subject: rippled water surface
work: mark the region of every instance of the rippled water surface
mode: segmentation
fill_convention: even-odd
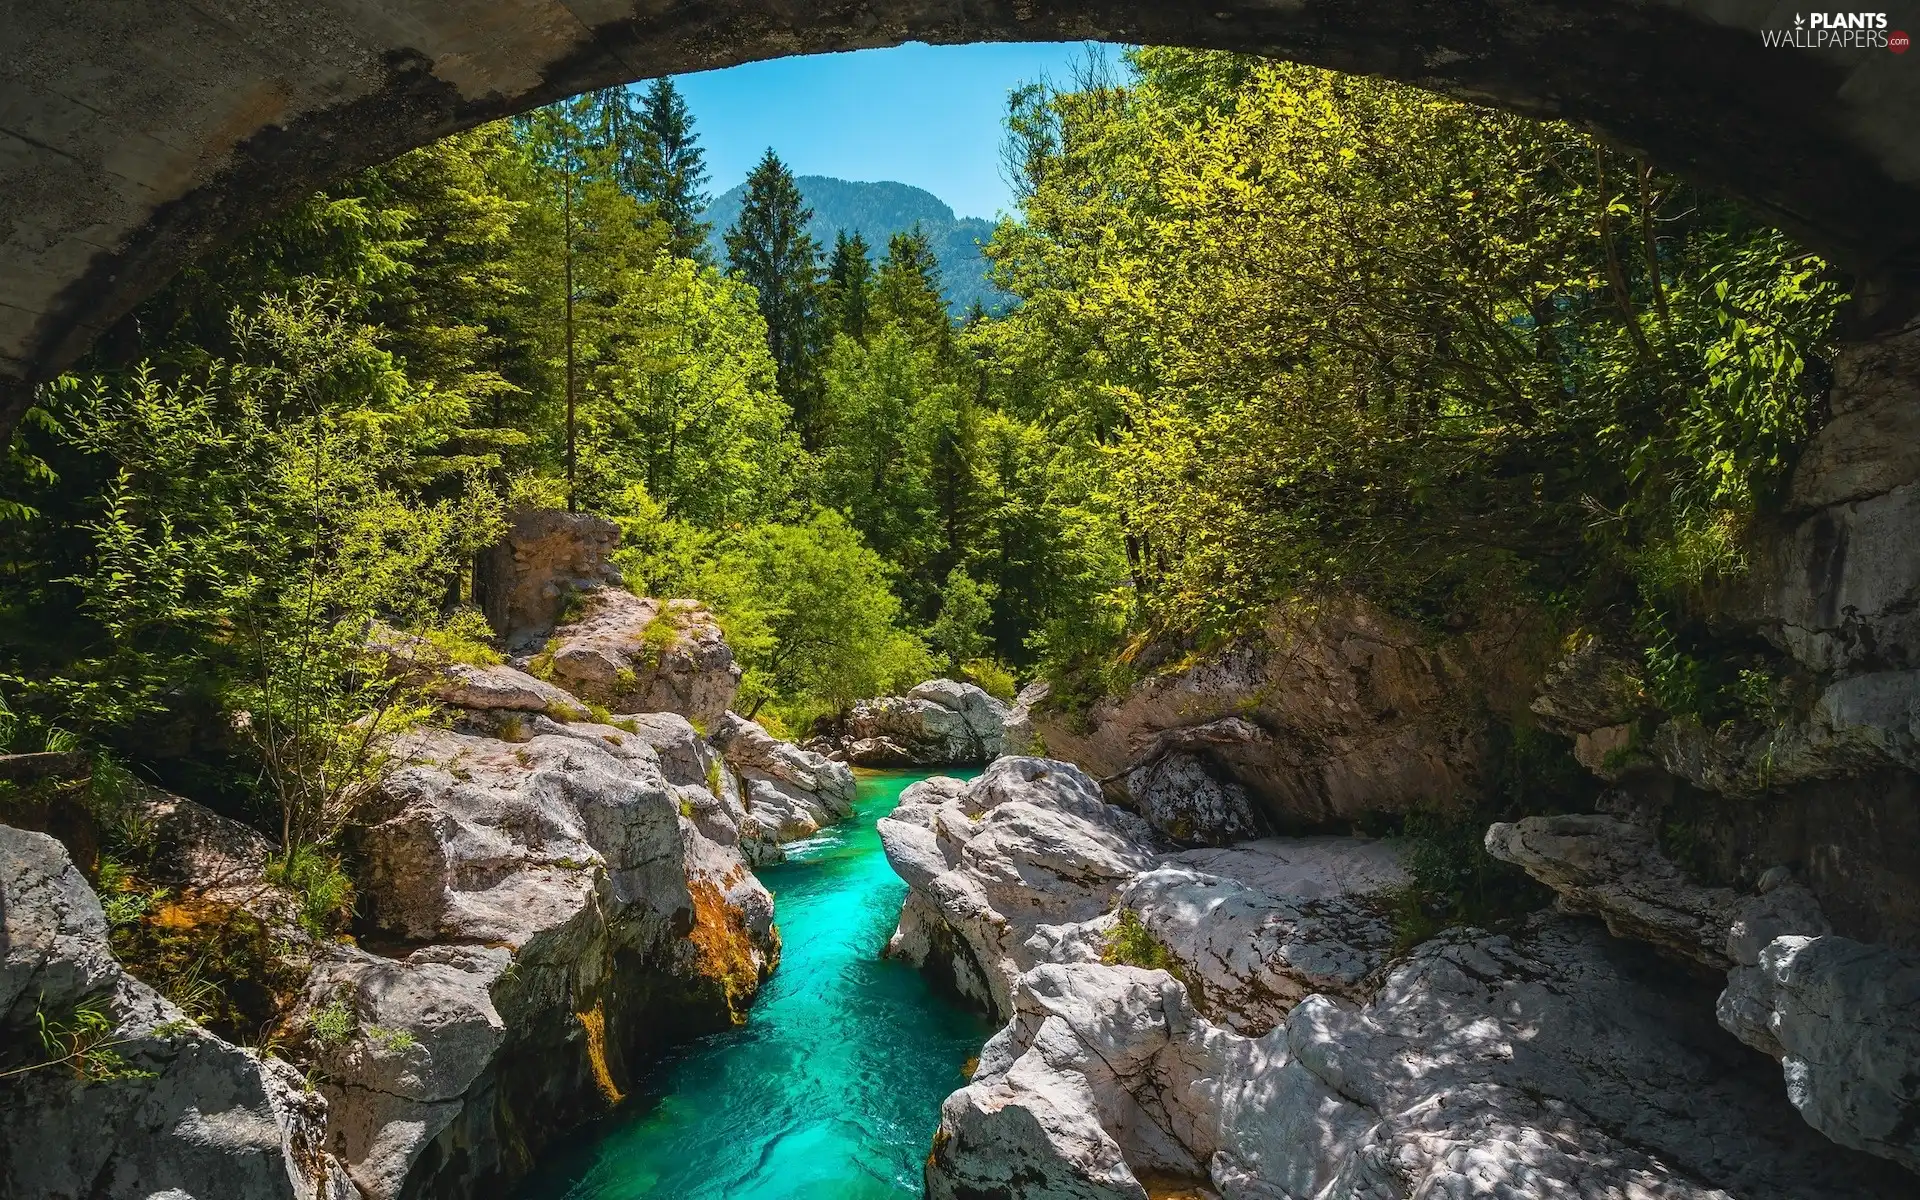
[[[807,842],[789,846],[789,862],[758,872],[776,898],[776,914],[784,945],[782,961],[742,1028],[691,1043],[656,1068],[598,1137],[564,1155],[532,1181],[522,1195],[528,1200],[862,1200],[920,1196],[922,1163],[945,1095],[962,1083],[961,1067],[992,1031],[984,1021],[931,991],[916,970],[880,957],[906,889],[885,861],[874,824],[897,804],[902,789],[926,773],[861,772],[855,818]]]

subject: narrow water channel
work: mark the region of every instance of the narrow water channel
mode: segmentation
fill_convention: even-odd
[[[888,1200],[921,1195],[921,1171],[944,1096],[963,1082],[961,1069],[992,1031],[988,1023],[932,991],[917,970],[880,958],[906,890],[884,857],[874,823],[895,807],[902,789],[929,772],[860,772],[855,817],[811,840],[788,846],[789,862],[758,872],[775,895],[783,959],[743,1027],[691,1043],[658,1065],[598,1136],[561,1157],[522,1191],[525,1200]]]

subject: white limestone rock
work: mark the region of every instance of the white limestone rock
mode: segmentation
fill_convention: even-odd
[[[1224,846],[1256,837],[1265,826],[1244,786],[1210,768],[1200,756],[1185,751],[1162,754],[1126,772],[1123,787],[1134,809],[1156,829],[1178,843],[1189,845]]]
[[[1050,1195],[1141,1200],[1143,1178],[1186,1179],[1229,1200],[1317,1197],[1378,1198],[1463,1196],[1784,1200],[1902,1195],[1899,1172],[1833,1146],[1812,1134],[1695,1012],[1698,989],[1583,922],[1549,918],[1514,936],[1471,935],[1425,945],[1392,970],[1373,1001],[1358,1008],[1324,996],[1311,996],[1268,1033],[1253,1039],[1219,1027],[1192,1010],[1184,988],[1168,974],[1094,964],[1043,964],[1019,977],[1010,1024],[989,1043],[973,1081],[946,1101],[928,1172],[929,1196]]]
[[[1809,1124],[1840,1144],[1867,1151],[1920,1173],[1920,955],[1831,936],[1780,936],[1765,946],[1754,964],[1734,969],[1717,1008],[1721,1023],[1750,1045],[1780,1059],[1790,1101]]]
[[[859,765],[958,765],[989,762],[1005,752],[1008,707],[975,685],[936,678],[917,685],[903,697],[881,697],[856,704],[848,719],[848,758]]]
[[[721,720],[736,696],[741,673],[713,615],[695,600],[638,597],[620,587],[602,587],[579,593],[579,615],[553,630],[539,653],[517,661],[581,698],[616,712],[674,712],[709,730]]]
[[[1027,942],[1042,926],[1079,924],[1106,912],[1118,887],[1151,864],[1150,832],[1138,818],[1105,803],[1095,782],[1072,765],[1045,759],[1009,757],[994,761],[981,776],[961,787],[908,788],[895,811],[878,825],[889,860],[926,903],[916,910],[916,927],[897,931],[891,950],[922,965],[929,945],[950,945],[954,961],[936,965],[937,972],[982,980],[988,995],[975,997],[1003,1015],[1011,1011],[1011,980],[1037,962]],[[931,936],[924,926],[934,913],[944,934]]]

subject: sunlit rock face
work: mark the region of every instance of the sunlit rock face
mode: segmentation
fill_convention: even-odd
[[[603,587],[580,592],[559,626],[547,634],[539,650],[523,660],[528,668],[563,686],[583,700],[616,712],[676,712],[705,730],[713,729],[735,700],[741,673],[713,615],[702,605],[692,600],[639,597],[619,587]]]
[[[1187,655],[1177,646],[1151,647],[1134,661],[1144,678],[1122,694],[1070,706],[1054,695],[1029,704],[1027,722],[1046,754],[1076,763],[1179,840],[1220,843],[1270,828],[1298,828],[1350,822],[1367,814],[1454,808],[1477,792],[1490,767],[1492,714],[1525,706],[1553,641],[1542,623],[1518,612],[1488,613],[1478,626],[1441,639],[1352,595],[1275,606],[1258,629],[1204,655]],[[1216,785],[1214,796],[1202,799],[1195,773]]]
[[[1834,1112],[1863,1086],[1830,1073],[1812,1106],[1779,1086],[1779,1070],[1715,1024],[1715,986],[1700,970],[1769,962],[1795,931],[1824,929],[1817,902],[1787,875],[1756,896],[1691,884],[1638,829],[1607,817],[1536,818],[1492,831],[1488,841],[1631,941],[1580,917],[1544,914],[1503,935],[1463,929],[1406,951],[1392,921],[1393,896],[1409,882],[1392,843],[1349,837],[1278,838],[1171,852],[1144,821],[1107,803],[1085,773],[1048,759],[1006,758],[972,782],[933,779],[912,787],[880,830],[889,859],[911,888],[891,947],[1007,1019],[969,1084],[948,1098],[926,1173],[929,1195],[954,1199],[1004,1196],[1147,1197],[1150,1188],[1205,1187],[1225,1200],[1309,1196],[1541,1195],[1701,1197],[1900,1197],[1912,1182],[1896,1165],[1842,1148],[1805,1111]],[[1811,1049],[1820,983],[1766,993],[1756,983],[1747,1019],[1795,1029]],[[1645,940],[1698,964],[1678,968]],[[1884,1036],[1885,1021],[1865,1021],[1858,1036]],[[1897,1014],[1900,1001],[1886,994],[1878,1012]]]
[[[1374,1197],[1477,1195],[1633,1197],[1892,1197],[1906,1194],[1912,1176],[1834,1146],[1806,1127],[1778,1095],[1764,1060],[1748,1056],[1699,1015],[1700,988],[1591,924],[1547,917],[1510,936],[1469,935],[1427,943],[1393,969],[1363,1006],[1311,995],[1263,1037],[1246,1037],[1222,1028],[1193,1009],[1187,989],[1166,972],[1096,964],[1043,964],[1016,979],[1013,1020],[986,1047],[973,1082],[947,1099],[927,1174],[929,1195],[944,1198],[1037,1194],[1142,1200],[1145,1180],[1184,1179],[1230,1199],[1328,1195]]]
[[[975,685],[936,678],[917,685],[905,695],[867,699],[855,705],[848,716],[841,750],[849,761],[866,766],[931,766],[968,765],[989,762],[1006,751],[1008,707]]]

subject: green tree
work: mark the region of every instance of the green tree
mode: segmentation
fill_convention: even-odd
[[[834,331],[862,343],[866,340],[873,285],[873,270],[869,246],[858,232],[850,236],[841,230],[836,236],[828,267],[828,306]]]
[[[952,327],[941,292],[939,263],[926,234],[917,226],[912,230],[890,236],[887,254],[878,268],[873,289],[872,310],[874,322],[899,325],[920,345],[945,353],[951,346]]]
[[[809,450],[819,442],[819,427],[814,370],[822,329],[819,247],[806,230],[811,217],[791,172],[770,149],[747,179],[747,191],[739,218],[725,234],[731,273],[755,289],[767,328],[769,348],[775,363],[780,392],[793,409],[796,428]]]
[[[658,218],[671,230],[667,246],[675,256],[706,262],[710,226],[699,219],[711,199],[705,190],[708,178],[703,153],[693,132],[694,122],[685,101],[669,77],[654,80],[641,100],[636,122],[639,146],[634,175],[635,195],[644,202],[653,205]]]
[[[1839,290],[1820,263],[1731,207],[1573,129],[1481,109],[1396,85],[1300,67],[1174,50],[1138,50],[1130,81],[1015,95],[1008,142],[1023,207],[992,244],[996,280],[1023,301],[1006,319],[968,333],[1004,410],[1044,423],[1062,454],[1094,472],[1089,504],[1069,505],[1116,535],[1128,566],[1121,625],[1181,634],[1231,631],[1269,603],[1329,588],[1361,591],[1410,616],[1440,620],[1521,589],[1572,605],[1619,603],[1680,616],[1705,583],[1739,572],[1741,534],[1771,501],[1806,430]],[[1112,657],[1063,628],[1046,649]]]
[[[989,646],[987,627],[991,618],[994,589],[973,579],[963,566],[955,566],[947,575],[941,588],[939,614],[928,630],[928,641],[941,658],[944,670],[957,678],[963,673],[968,663],[981,657]]]
[[[721,543],[715,562],[695,579],[695,590],[714,603],[743,666],[742,699],[750,716],[771,700],[787,727],[801,732],[818,716],[843,713],[856,699],[900,690],[925,677],[930,662],[923,642],[905,629],[899,601],[889,586],[889,567],[838,513],[822,511],[804,524],[766,524],[730,536]]]

